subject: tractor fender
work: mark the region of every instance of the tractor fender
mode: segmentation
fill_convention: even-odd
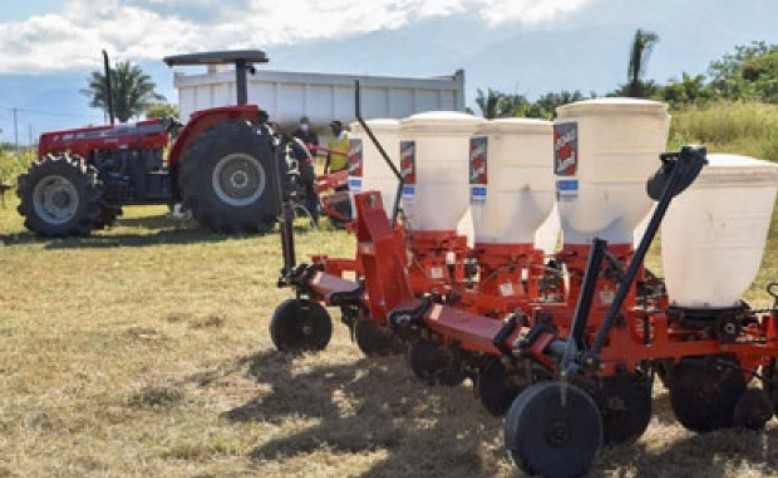
[[[180,132],[178,137],[172,147],[168,156],[169,167],[177,169],[185,151],[200,134],[212,126],[218,123],[237,120],[244,120],[254,122],[258,121],[260,117],[260,108],[256,105],[249,104],[243,105],[231,106],[212,108],[195,112]]]

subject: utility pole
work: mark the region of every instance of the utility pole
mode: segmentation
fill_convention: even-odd
[[[19,151],[18,128],[17,113],[19,109],[17,107],[13,107],[12,109],[14,118],[14,122],[15,144],[15,150],[17,154]]]
[[[28,144],[31,149],[33,145],[33,136],[32,125],[30,124],[28,124]]]

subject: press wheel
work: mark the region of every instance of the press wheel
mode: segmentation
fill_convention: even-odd
[[[736,405],[746,389],[746,383],[742,372],[732,358],[717,356],[686,359],[672,369],[669,384],[671,405],[677,419],[685,428],[697,432],[707,432],[733,426],[733,416]]]
[[[304,299],[288,299],[277,307],[271,320],[270,327],[271,340],[279,351],[298,352],[323,350],[328,344],[332,335],[332,322],[329,314],[325,308],[318,303]]]
[[[409,350],[409,360],[411,368],[416,376],[424,382],[430,385],[440,384],[450,386],[455,386],[461,384],[467,376],[465,371],[455,356],[452,350],[443,344],[434,342],[419,337],[411,343]]]
[[[365,319],[360,319],[355,322],[354,327],[354,338],[360,350],[367,356],[385,356],[400,353],[402,350],[402,344],[394,334],[386,327],[382,326],[373,320]]]
[[[741,396],[736,405],[733,414],[733,423],[734,427],[740,429],[759,430],[763,429],[768,421],[772,418],[773,410],[769,395],[763,389],[748,388]]]
[[[499,417],[505,415],[516,397],[527,386],[518,382],[517,377],[508,374],[502,362],[499,358],[494,358],[478,369],[475,382],[475,389],[480,401],[484,407],[491,415]]]
[[[604,378],[601,387],[594,396],[602,416],[603,426],[603,445],[613,445],[637,440],[645,431],[650,421],[652,412],[652,380],[642,374],[631,374]]]
[[[769,400],[772,407],[773,413],[778,418],[778,367],[776,366],[776,362],[773,358],[768,365],[762,367],[761,373],[764,378],[764,388],[768,395]]]
[[[578,387],[554,381],[536,383],[524,390],[514,401],[507,415],[505,433],[505,443],[518,467],[530,475],[538,475],[550,478],[564,478],[581,476],[588,470],[602,442],[602,419],[598,408],[592,397]]]

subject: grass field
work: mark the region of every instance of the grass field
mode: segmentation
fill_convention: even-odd
[[[266,330],[273,307],[290,294],[274,285],[280,262],[277,236],[227,238],[166,221],[163,208],[129,208],[117,227],[85,239],[37,240],[25,232],[11,202],[0,214],[4,246],[0,251],[0,348],[0,477],[176,477],[289,476],[438,477],[520,476],[502,451],[501,422],[482,410],[469,385],[453,388],[430,388],[416,381],[401,356],[368,361],[351,344],[345,327],[337,326],[333,343],[325,352],[293,358],[274,352]],[[595,465],[593,476],[778,476],[778,426],[770,424],[765,434],[724,431],[698,437],[675,424],[664,390],[656,388],[655,416],[647,433],[636,444],[604,451]],[[300,231],[300,253],[349,254],[352,240],[345,233]]]
[[[368,360],[362,357],[334,310],[335,334],[330,347],[322,353],[291,357],[275,352],[266,330],[274,307],[291,294],[274,286],[281,263],[278,237],[225,237],[204,232],[191,225],[170,223],[160,207],[127,208],[116,227],[85,239],[40,240],[27,233],[15,211],[16,199],[8,195],[6,208],[0,211],[0,477],[176,477],[199,478],[236,477],[521,477],[502,449],[502,421],[487,414],[476,400],[469,384],[454,388],[428,387],[416,381],[402,356]],[[764,433],[745,433],[728,430],[702,435],[691,434],[675,422],[665,390],[656,386],[652,424],[639,442],[602,451],[595,464],[591,476],[636,477],[733,477],[778,476],[778,422],[771,422]],[[338,256],[352,255],[352,238],[334,230],[315,232],[299,230],[299,257],[320,252]],[[766,305],[763,286],[778,278],[778,215],[776,211],[762,270],[746,297],[755,304]],[[677,132],[676,141],[690,141],[687,133]],[[649,264],[659,265],[655,251]]]

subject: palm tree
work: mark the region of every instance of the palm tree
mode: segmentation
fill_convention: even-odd
[[[712,94],[711,89],[705,83],[705,79],[704,75],[700,74],[693,76],[683,71],[681,80],[670,79],[666,85],[660,89],[660,97],[665,101],[676,107],[683,105],[703,103],[711,98]]]
[[[475,101],[481,111],[483,117],[487,119],[494,119],[497,115],[497,107],[500,99],[501,93],[489,87],[486,95],[479,87],[477,90],[477,96]]]
[[[652,48],[659,40],[658,35],[652,32],[645,31],[638,29],[635,34],[632,44],[628,69],[628,82],[624,90],[627,96],[634,97],[645,97],[649,96],[653,87],[653,82],[645,82],[643,79]]]
[[[127,122],[132,116],[138,116],[152,105],[166,99],[154,91],[156,85],[151,81],[151,77],[142,71],[140,67],[125,60],[125,62],[118,62],[114,68],[110,70],[112,90],[113,107],[116,118],[122,123]],[[88,87],[80,91],[90,99],[90,106],[103,109],[107,112],[107,88],[105,74],[96,70],[90,75]]]
[[[515,116],[528,108],[529,104],[524,96],[516,94],[507,94],[488,87],[486,95],[479,87],[477,90],[477,96],[475,101],[481,111],[483,118],[490,119]]]
[[[526,116],[549,120],[553,120],[556,116],[556,108],[566,104],[587,99],[579,90],[571,91],[563,90],[558,93],[550,92],[538,98],[530,107],[526,112]],[[591,97],[596,97],[593,93]]]

